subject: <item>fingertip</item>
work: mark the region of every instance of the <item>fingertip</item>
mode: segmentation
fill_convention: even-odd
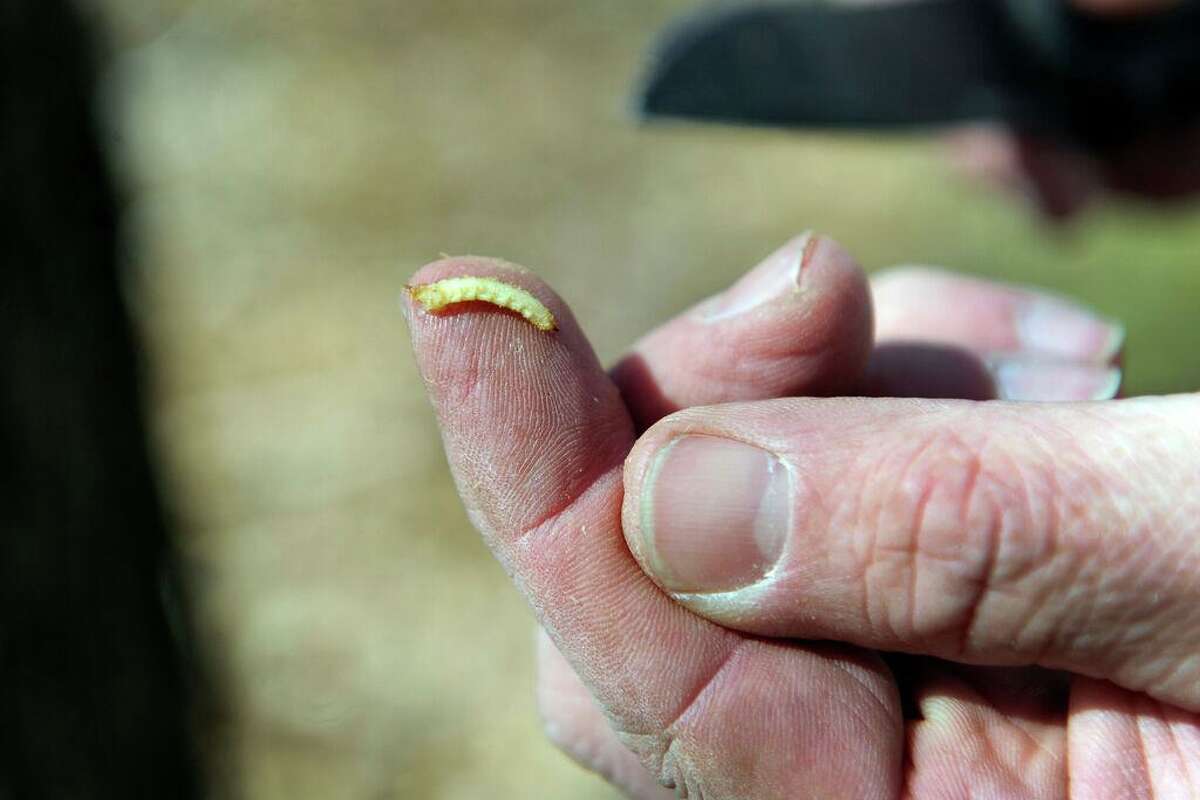
[[[722,293],[700,304],[685,319],[698,321],[706,325],[705,333],[715,341],[736,339],[739,351],[774,343],[780,348],[775,355],[818,350],[817,342],[870,340],[870,296],[866,277],[856,260],[833,238],[814,232],[806,232],[784,244]],[[672,334],[683,327],[670,324],[662,331]],[[698,333],[694,328],[686,328],[688,335]]]
[[[439,259],[418,269],[408,286],[427,287],[449,279],[467,277],[497,281],[528,294],[553,315],[556,327],[546,331],[523,316],[517,302],[500,294],[440,304],[446,297],[437,298],[430,308],[406,291],[413,350],[442,431],[448,456],[469,509],[503,548],[513,535],[572,501],[601,473],[620,464],[632,439],[631,425],[623,403],[565,302],[532,271],[497,259],[465,256]]]
[[[523,316],[522,304],[510,296],[526,293],[532,297],[524,299],[546,307],[554,324],[551,330],[557,329],[559,318],[569,317],[569,309],[553,290],[532,271],[519,265],[500,259],[475,256],[444,256],[419,268],[405,285],[401,297],[402,309],[410,323],[416,315],[448,317],[467,312],[511,312],[516,316]],[[444,285],[444,281],[458,281],[451,292],[442,293],[435,298],[427,296],[426,291]],[[518,291],[506,293],[505,286]],[[472,283],[463,284],[464,278]]]
[[[1124,374],[1119,367],[1042,360],[1000,355],[987,359],[988,366],[996,382],[998,397],[1004,400],[1042,402],[1080,402],[1113,400],[1119,393]]]
[[[1007,353],[1095,364],[1112,363],[1119,359],[1125,334],[1121,324],[1087,307],[1040,289],[1010,285],[925,267],[904,266],[881,271],[873,276],[877,342],[926,344],[960,348],[983,354]]]
[[[693,315],[702,322],[716,325],[748,317],[750,311],[768,310],[773,301],[789,299],[799,291],[803,275],[810,262],[811,244],[817,240],[810,231],[790,240],[765,258],[727,289],[698,305]]]
[[[867,276],[858,262],[840,243],[828,236],[814,235],[806,245],[800,291],[808,305],[801,310],[805,317],[805,342],[809,351],[823,354],[829,363],[822,366],[833,386],[857,376],[865,364],[871,349],[874,332],[874,317],[871,293]]]
[[[445,397],[433,397],[436,406],[473,389],[480,377],[487,376],[514,389],[551,386],[586,374],[597,390],[611,390],[588,341],[564,300],[531,269],[500,259],[468,255],[444,257],[420,267],[405,286],[401,298],[419,368],[431,390],[445,392]],[[445,282],[474,278],[471,287],[455,286],[452,291],[438,295],[437,288]],[[538,326],[529,315],[545,313],[552,326]],[[433,296],[423,295],[421,290],[433,290]]]
[[[873,328],[870,291],[863,271],[847,251],[831,238],[811,232],[790,240],[723,293],[700,304],[644,337],[612,372],[638,424],[645,428],[672,411],[693,406],[803,394],[830,395],[848,390],[857,380],[870,352]]]

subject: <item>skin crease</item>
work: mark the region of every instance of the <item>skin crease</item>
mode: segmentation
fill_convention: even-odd
[[[870,320],[850,307],[869,302],[862,277],[846,253],[823,237],[801,271],[805,292],[787,291],[716,324],[715,333],[762,355],[757,369],[720,377],[721,360],[681,359],[678,353],[713,302],[704,303],[642,339],[629,355],[641,368],[614,368],[615,385],[600,371],[567,308],[528,272],[513,280],[547,301],[562,329],[551,338],[512,317],[477,308],[443,318],[408,307],[416,355],[439,416],[453,468],[471,515],[549,633],[540,646],[539,706],[553,742],[636,797],[786,797],[1150,797],[1168,787],[1185,789],[1200,762],[1200,728],[1189,712],[1098,680],[1037,668],[972,666],[916,656],[881,658],[870,651],[743,637],[682,610],[646,579],[626,549],[620,516],[622,463],[635,431],[652,425],[659,415],[705,400],[689,370],[702,370],[722,392],[750,401],[755,390],[803,394],[806,382],[845,385],[849,371],[871,374],[876,359],[894,357],[885,346],[927,327],[941,345],[957,340],[966,357],[1011,338],[1012,308],[1029,301],[1029,293],[911,267],[876,279],[873,295],[882,312],[874,356],[854,345],[858,364],[832,346],[825,358],[811,337],[833,328],[827,343],[870,338]],[[950,295],[993,307],[993,324],[966,331],[941,318]],[[449,260],[422,269],[422,281],[448,274],[500,274],[509,267],[481,259]],[[670,386],[653,404],[628,403],[625,394]],[[775,349],[780,341],[806,343],[792,351]],[[924,280],[931,292],[911,291]]]

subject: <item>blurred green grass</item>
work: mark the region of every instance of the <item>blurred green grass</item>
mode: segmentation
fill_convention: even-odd
[[[131,293],[152,348],[156,423],[169,490],[201,610],[201,630],[221,684],[222,701],[205,725],[221,795],[272,798],[614,797],[543,741],[532,706],[531,617],[464,520],[411,359],[395,297],[409,274],[440,252],[492,254],[535,267],[571,302],[603,359],[611,360],[645,329],[728,283],[794,233],[811,228],[838,238],[870,270],[900,263],[938,264],[983,276],[1056,288],[1128,323],[1128,389],[1135,394],[1200,387],[1192,325],[1200,304],[1200,217],[1195,206],[1166,211],[1132,203],[1106,205],[1066,229],[1049,228],[1018,202],[957,178],[930,137],[836,136],[681,126],[637,127],[625,109],[652,32],[690,2],[646,0],[577,4],[533,0],[318,3],[314,0],[102,0],[103,17],[113,37],[108,112],[130,199]]]

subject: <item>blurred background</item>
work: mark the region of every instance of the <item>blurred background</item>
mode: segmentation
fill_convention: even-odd
[[[604,361],[611,361],[641,332],[733,280],[790,236],[810,228],[836,237],[870,270],[904,262],[943,265],[983,276],[1054,287],[1128,323],[1128,391],[1163,392],[1200,387],[1195,327],[1200,300],[1200,215],[1195,207],[1108,203],[1066,226],[1050,227],[1023,203],[957,177],[935,138],[806,135],[677,125],[641,128],[628,115],[628,100],[653,33],[692,0],[493,0],[93,0],[88,5],[101,36],[104,133],[123,189],[128,298],[149,353],[153,438],[215,700],[198,724],[216,796],[256,798],[614,798],[616,793],[559,754],[542,738],[533,703],[532,616],[470,528],[457,500],[398,312],[398,293],[412,271],[441,252],[497,255],[537,269],[572,305]]]

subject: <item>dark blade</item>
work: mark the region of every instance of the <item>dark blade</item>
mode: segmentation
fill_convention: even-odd
[[[1054,106],[1029,88],[1028,60],[1014,50],[1011,23],[999,2],[980,0],[920,0],[873,6],[840,6],[817,3],[744,7],[693,18],[666,35],[640,95],[640,109],[646,115],[790,126],[921,126],[967,120],[996,119],[1054,131],[1062,127]]]

